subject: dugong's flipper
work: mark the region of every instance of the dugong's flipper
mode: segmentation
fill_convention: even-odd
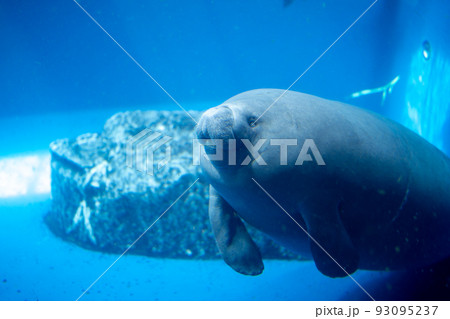
[[[257,275],[261,274],[264,268],[260,251],[249,235],[243,223],[240,219],[234,212],[233,208],[222,198],[212,186],[210,186],[209,213],[209,217],[218,247],[226,263],[238,272],[247,275]]]
[[[310,236],[314,239],[310,241],[312,255],[318,270],[328,277],[344,277],[354,272],[358,269],[359,259],[359,255],[350,238],[339,216],[338,205],[331,201],[317,201],[321,203],[307,207],[309,212],[304,216]]]

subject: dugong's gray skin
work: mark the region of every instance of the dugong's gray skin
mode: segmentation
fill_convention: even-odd
[[[198,139],[224,139],[225,159],[227,155],[228,139],[238,139],[237,166],[208,159],[215,150],[205,145],[201,163],[204,174],[211,185],[209,211],[212,226],[220,252],[227,263],[238,272],[249,275],[261,274],[263,267],[260,252],[248,234],[240,217],[278,242],[307,258],[312,256],[318,269],[324,274],[331,277],[347,276],[358,269],[381,270],[421,267],[441,260],[450,255],[450,160],[440,151],[415,133],[400,125],[378,115],[356,107],[296,92],[288,91],[253,127],[252,123],[284,92],[274,89],[261,89],[242,93],[203,113],[196,129]],[[260,165],[254,159],[247,165],[239,165],[249,152],[239,143],[239,139],[249,139],[254,146],[259,139],[287,139],[298,138],[298,146],[288,146],[287,165],[280,165],[280,147],[266,143],[258,150],[267,165]],[[294,165],[305,139],[313,139],[326,165],[320,165],[311,157],[301,165]],[[308,237],[301,227],[305,229],[315,241]],[[266,189],[267,195],[256,183]]]

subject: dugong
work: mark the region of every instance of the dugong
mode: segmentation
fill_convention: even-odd
[[[345,277],[358,269],[375,270],[392,270],[426,266],[450,256],[450,159],[439,150],[415,133],[399,124],[374,113],[349,105],[297,92],[274,89],[258,89],[239,94],[203,113],[195,129],[202,153],[199,160],[204,177],[210,184],[209,215],[217,245],[226,263],[239,273],[258,276],[264,268],[260,252],[248,233],[242,220],[263,232],[279,243],[306,258],[312,258],[320,272],[329,277]]]

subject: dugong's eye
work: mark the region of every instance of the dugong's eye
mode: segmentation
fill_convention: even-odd
[[[250,116],[248,119],[248,124],[250,127],[254,127],[258,124],[255,122],[257,119],[257,118],[253,116]]]

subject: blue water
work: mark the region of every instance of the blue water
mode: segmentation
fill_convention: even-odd
[[[130,255],[126,255],[115,265],[83,296],[82,300],[314,300],[318,298],[322,300],[331,300],[364,297],[350,279],[332,280],[319,274],[312,262],[297,262],[265,261],[266,268],[263,276],[255,277],[243,276],[233,271],[222,260],[210,261],[188,261],[157,259]],[[35,198],[24,204],[2,202],[3,206],[0,211],[0,239],[3,244],[0,250],[2,261],[0,268],[0,300],[76,300],[84,290],[114,262],[118,256],[88,251],[58,239],[42,224],[43,213],[49,208],[49,201],[43,198]],[[354,277],[365,286],[384,278],[386,274],[362,272]],[[14,213],[14,218],[9,217]]]
[[[352,0],[334,1],[295,0],[286,9],[281,0],[250,1],[95,1],[79,0],[80,4],[185,108],[203,110],[245,90],[265,87],[286,88],[373,2]],[[57,138],[73,137],[88,132],[100,131],[105,120],[115,112],[138,109],[177,109],[176,104],[72,1],[0,1],[0,35],[2,42],[0,53],[0,161],[36,154],[46,154],[49,143]],[[379,0],[377,4],[311,68],[292,89],[353,104],[381,113],[416,131],[445,152],[450,153],[450,64],[449,5],[439,1]],[[236,274],[222,261],[189,261],[156,259],[126,254],[83,296],[82,300],[368,300],[368,296],[350,279],[330,279],[320,274],[312,262],[289,261],[266,261],[264,274],[254,278]],[[0,197],[0,300],[75,300],[118,256],[89,251],[55,237],[41,220],[51,204],[48,192]],[[357,271],[355,278],[376,299],[448,299],[448,277],[432,268],[418,272],[396,273]],[[372,90],[386,85],[398,76],[399,80],[383,100],[382,93]],[[432,46],[427,60],[423,52],[425,40]],[[351,98],[352,93],[368,90],[375,93]],[[25,170],[17,165],[18,172]]]
[[[369,5],[372,1],[326,1],[296,0],[289,8],[284,8],[281,0],[249,1],[212,1],[206,0],[194,1],[164,0],[146,1],[93,1],[79,0],[80,4],[169,92],[182,104],[204,101],[222,101],[238,93],[251,89],[267,87],[280,88],[288,87]],[[173,103],[73,1],[2,1],[0,5],[0,30],[3,44],[0,54],[2,113],[9,114],[41,113],[49,110],[105,108],[113,107],[169,104]],[[397,50],[396,40],[399,30],[389,25],[396,20],[397,6],[389,1],[380,1],[343,42],[337,43],[333,50],[299,83],[298,90],[328,98],[343,99],[355,90],[377,86],[395,77],[394,71],[389,71],[392,60],[384,58]],[[375,54],[382,46],[383,54]]]
[[[124,255],[80,300],[371,300],[350,278],[332,279],[319,274],[313,262],[266,260],[264,274],[257,277],[244,276],[235,272],[220,260],[208,261],[169,260],[129,255]],[[119,256],[89,251],[55,237],[42,222],[43,214],[49,209],[50,203],[48,196],[40,196],[9,200],[0,200],[0,253],[1,257],[0,270],[0,300],[76,300]],[[433,285],[442,290],[441,284],[429,276],[414,276],[410,274],[358,271],[353,277],[377,300],[409,300],[413,298],[440,299],[445,296],[433,289]]]

